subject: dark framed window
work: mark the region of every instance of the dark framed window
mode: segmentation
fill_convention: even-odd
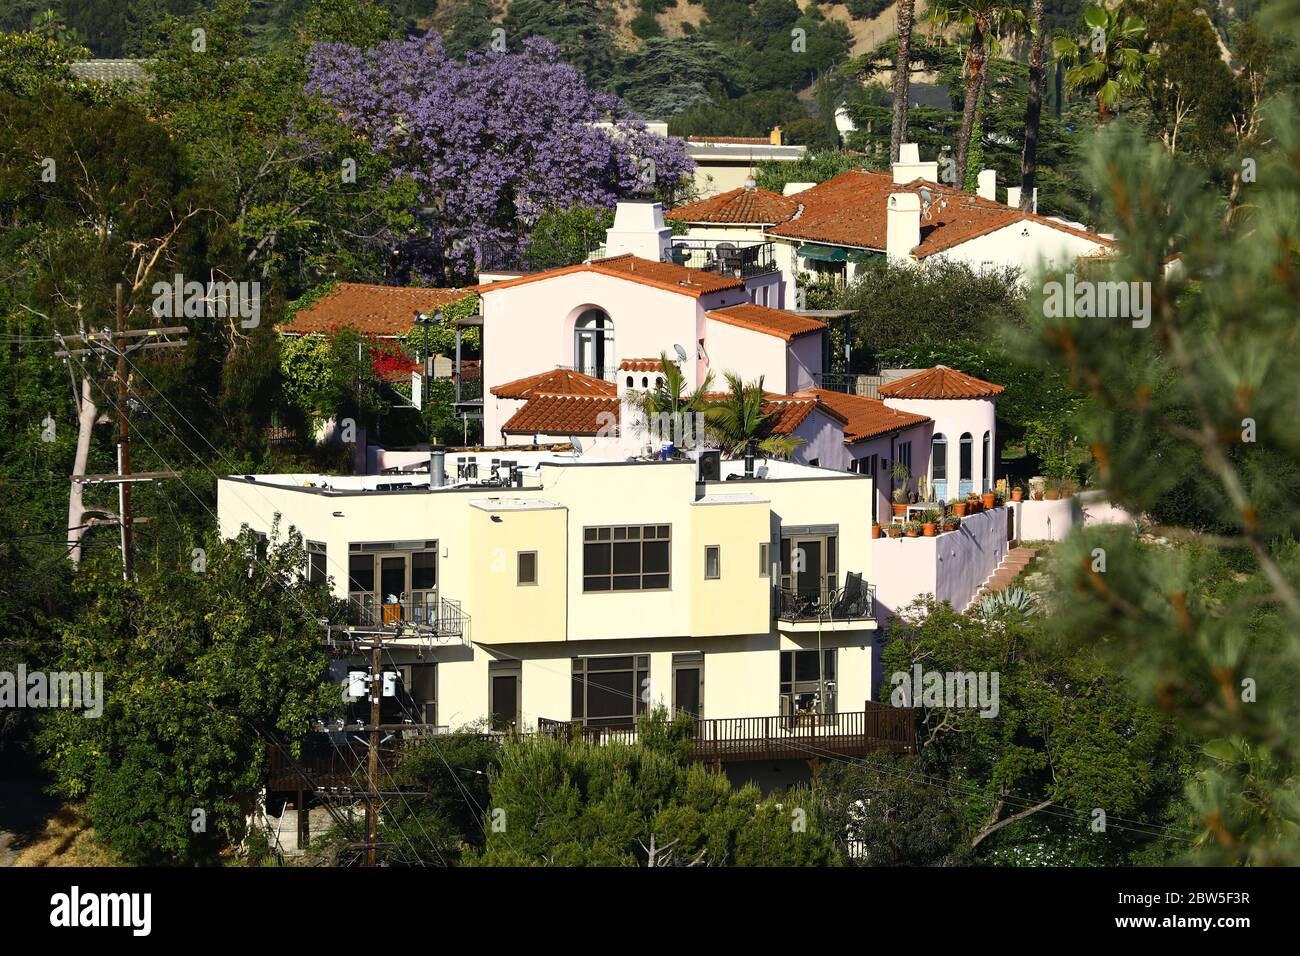
[[[327,553],[326,544],[319,542],[309,541],[306,543],[308,566],[308,572],[307,576],[309,584],[325,584],[328,578],[327,565]]]
[[[520,729],[522,720],[522,666],[520,661],[489,661],[489,690],[490,724],[493,731],[503,732]]]
[[[783,716],[794,716],[806,714],[832,714],[836,712],[836,652],[833,648],[821,651],[811,650],[782,651],[780,657],[780,711]]]
[[[959,480],[968,481],[972,480],[973,440],[970,433],[962,433],[959,442]]]
[[[720,546],[705,546],[705,578],[709,580],[720,579]]]
[[[572,664],[573,688],[573,720],[595,727],[629,726],[635,723],[637,716],[646,712],[649,704],[649,655],[624,655],[611,657],[574,657]]]
[[[770,577],[770,542],[762,542],[759,546],[759,577]]]
[[[537,552],[533,551],[517,552],[517,584],[522,586],[537,585]]]
[[[937,481],[945,481],[947,476],[947,446],[946,437],[941,433],[936,433],[932,440],[932,480]]]
[[[697,719],[704,717],[704,654],[701,652],[675,653],[672,658],[673,682],[673,709],[675,713],[684,713]]]
[[[663,525],[589,527],[584,529],[583,566],[583,591],[588,592],[665,590],[670,588],[671,526]]]
[[[912,443],[910,441],[900,443],[897,447],[897,461],[906,466],[910,475],[912,464]]]

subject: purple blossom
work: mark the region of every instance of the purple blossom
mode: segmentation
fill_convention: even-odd
[[[584,205],[611,208],[619,197],[647,191],[642,177],[650,160],[659,192],[671,192],[693,168],[683,143],[650,133],[618,97],[590,89],[580,71],[559,61],[557,48],[541,38],[528,38],[519,53],[468,52],[463,63],[447,55],[436,32],[425,36],[389,41],[367,50],[343,44],[319,44],[310,52],[308,91],[320,95],[375,152],[390,157],[395,174],[410,177],[419,187],[422,207],[436,209],[427,225],[432,239],[459,273],[472,271],[476,251],[487,243],[518,249],[543,210]],[[612,122],[613,131],[591,125]]]

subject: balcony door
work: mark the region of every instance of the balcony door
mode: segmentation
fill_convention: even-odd
[[[611,318],[601,309],[588,309],[579,316],[575,324],[574,339],[574,368],[579,372],[599,378],[609,378],[612,374],[612,362],[614,354],[614,328]]]
[[[362,626],[391,625],[406,623],[423,625],[435,621],[437,614],[437,541],[401,543],[352,544],[349,555],[349,597],[355,623]]]
[[[809,600],[824,601],[836,588],[836,560],[837,536],[832,534],[783,536],[781,544],[781,589]]]
[[[672,663],[673,671],[673,707],[675,712],[683,714],[699,719],[704,716],[704,660],[703,653],[684,653],[673,655]]]

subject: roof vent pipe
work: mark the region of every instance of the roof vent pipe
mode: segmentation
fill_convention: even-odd
[[[443,488],[446,482],[445,469],[445,450],[440,447],[430,450],[429,476],[429,488]]]

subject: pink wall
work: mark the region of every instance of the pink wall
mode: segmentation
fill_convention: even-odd
[[[984,491],[983,482],[985,475],[982,444],[984,433],[989,432],[994,471],[997,464],[997,443],[994,399],[896,399],[884,399],[886,405],[904,411],[926,415],[934,420],[933,434],[943,434],[947,440],[947,489],[945,499],[950,500],[958,496],[959,466],[959,442],[963,433],[970,433],[972,440],[972,454],[971,489],[978,493]],[[929,447],[919,449],[913,445],[913,475],[932,478],[931,469],[922,470],[922,463],[929,463]],[[993,486],[996,475],[989,475],[989,488]]]
[[[801,389],[819,387],[817,377],[823,371],[824,343],[826,332],[799,336],[786,345],[786,391],[792,393]]]
[[[705,324],[705,347],[709,357],[708,367],[714,371],[713,390],[726,389],[724,373],[735,372],[747,383],[763,377],[766,391],[787,393],[786,343],[780,338],[708,318]]]
[[[855,443],[845,447],[853,462],[873,456],[878,455],[878,470],[875,520],[887,524],[892,518],[892,483],[891,472],[898,443],[911,441],[913,451],[913,470],[918,471],[929,460],[925,458],[930,447],[930,424],[925,423],[894,434]],[[915,479],[910,483],[914,491],[917,483]]]

